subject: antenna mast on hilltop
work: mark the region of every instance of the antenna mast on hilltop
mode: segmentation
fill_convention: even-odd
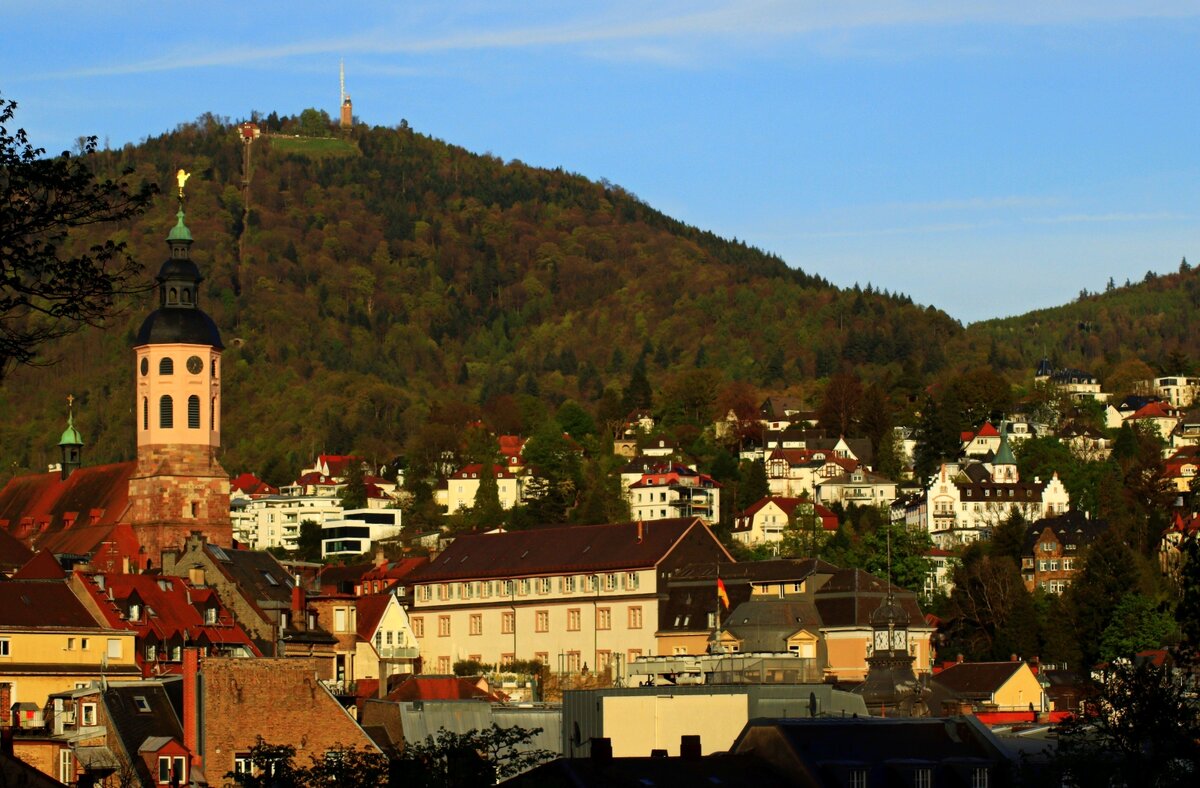
[[[350,97],[346,94],[345,87],[345,80],[344,59],[340,59],[339,64],[340,92],[339,113],[339,127],[344,134],[349,132],[353,125],[353,111]]]
[[[339,64],[340,90],[339,107],[345,104],[346,97],[345,88],[344,59],[340,59]]]

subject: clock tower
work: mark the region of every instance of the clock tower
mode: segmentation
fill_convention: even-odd
[[[188,175],[180,169],[177,222],[168,235],[169,256],[156,275],[159,306],[144,320],[134,345],[137,466],[129,485],[130,521],[142,549],[138,569],[159,565],[162,550],[182,547],[189,534],[199,532],[215,544],[230,546],[232,535],[229,504],[229,478],[216,457],[220,447],[222,342],[215,322],[199,308],[201,273],[189,256],[193,238],[185,223],[183,187]]]
[[[872,637],[867,676],[858,690],[872,715],[916,717],[928,715],[924,700],[930,691],[917,678],[913,669],[914,658],[909,650],[908,613],[896,602],[890,582],[886,597],[871,617]]]

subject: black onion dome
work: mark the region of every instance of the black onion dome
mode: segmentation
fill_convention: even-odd
[[[197,265],[189,259],[166,259],[155,278],[160,282],[177,281],[184,281],[194,283],[200,282],[203,278]]]
[[[184,309],[164,307],[153,311],[143,323],[137,335],[135,346],[151,344],[182,344],[207,345],[220,349],[224,348],[217,325],[210,316],[198,309]]]
[[[907,625],[909,622],[909,617],[906,611],[889,595],[879,607],[874,612],[871,617],[871,624],[875,626],[884,625],[890,623]]]

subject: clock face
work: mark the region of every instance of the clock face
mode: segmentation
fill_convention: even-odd
[[[140,371],[142,376],[147,376],[149,369],[149,363],[147,358],[142,358],[140,365]]]
[[[906,632],[903,630],[897,630],[893,632],[892,639],[892,649],[896,651],[903,651],[907,649],[906,638]]]
[[[203,362],[199,356],[192,356],[186,361],[187,370],[193,374],[199,374],[203,368]]]
[[[874,639],[875,651],[887,650],[889,648],[888,641],[888,633],[883,630],[875,631]]]

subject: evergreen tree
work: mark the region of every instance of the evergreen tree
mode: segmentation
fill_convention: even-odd
[[[367,488],[365,480],[365,473],[360,461],[354,460],[350,464],[342,491],[340,505],[343,510],[366,508],[367,504]]]
[[[740,480],[737,493],[737,507],[740,512],[759,500],[770,495],[770,489],[765,464],[762,460],[742,461],[740,468]]]
[[[473,525],[480,528],[488,529],[496,527],[504,521],[504,511],[499,498],[499,490],[496,474],[496,469],[492,461],[482,463],[479,478],[480,482],[470,514],[470,519]]]
[[[1094,542],[1085,555],[1082,567],[1066,592],[1078,641],[1086,666],[1092,665],[1099,659],[1102,634],[1112,619],[1112,614],[1119,600],[1126,594],[1139,587],[1139,579],[1134,552],[1122,542],[1117,527],[1111,527]]]
[[[1170,613],[1151,599],[1139,593],[1130,593],[1124,595],[1113,609],[1111,621],[1105,628],[1101,636],[1099,654],[1102,659],[1110,661],[1120,658],[1131,658],[1137,653],[1146,649],[1165,647],[1173,639],[1176,629],[1174,620]]]
[[[1178,574],[1179,598],[1175,615],[1184,643],[1195,652],[1200,653],[1200,539],[1193,537],[1185,541],[1182,551],[1182,563]]]
[[[627,413],[635,409],[648,409],[652,407],[653,401],[651,386],[647,376],[644,357],[638,359],[633,368],[629,382],[623,393],[622,402],[623,407]]]

